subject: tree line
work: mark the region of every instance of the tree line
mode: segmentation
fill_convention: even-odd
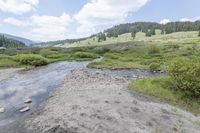
[[[7,38],[2,35],[0,35],[0,47],[11,48],[15,48],[24,47],[27,46],[23,43],[19,41]]]
[[[133,23],[121,24],[113,27],[104,31],[104,33],[107,33],[107,37],[117,37],[122,34],[129,33],[131,33],[131,36],[134,37],[137,32],[142,32],[146,33],[146,36],[151,36],[156,34],[155,31],[156,29],[160,29],[161,30],[161,34],[169,34],[174,32],[189,31],[199,31],[199,37],[200,35],[200,21],[196,21],[194,22],[172,22],[165,24],[161,24],[153,22],[139,22]]]

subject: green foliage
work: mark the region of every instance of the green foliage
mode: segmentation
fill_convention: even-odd
[[[99,41],[97,42],[106,41],[106,35],[104,33],[100,33],[97,35],[98,40]]]
[[[149,66],[149,68],[151,72],[158,71],[160,70],[160,64],[158,63],[151,63]]]
[[[155,78],[148,78],[134,81],[129,85],[129,89],[135,91],[152,96],[156,98],[158,98],[167,102],[174,105],[178,105],[178,106],[183,108],[196,114],[200,114],[200,102],[198,99],[189,97],[185,95],[186,94],[182,91],[172,89],[171,85],[173,82],[171,78],[169,77],[157,77]]]
[[[136,37],[136,32],[137,34],[136,30],[133,30],[131,33],[131,37],[134,38]]]
[[[13,48],[25,47],[25,44],[21,42],[15,40],[9,39],[1,35],[0,36],[0,47]]]
[[[15,56],[14,56],[13,60],[14,58],[14,60],[19,62],[24,65],[25,65],[40,66],[48,64],[48,60],[45,58],[39,55],[31,54],[19,54]]]
[[[154,45],[150,45],[148,48],[148,53],[151,54],[155,54],[160,53],[160,48],[158,46]]]
[[[53,55],[60,54],[58,52],[51,50],[53,49],[47,48],[43,48],[42,50],[41,48],[39,54],[45,57],[47,57]]]
[[[189,58],[179,57],[174,59],[168,64],[168,65],[167,69],[168,73],[171,77],[173,79],[173,83],[176,89],[184,92],[188,95],[194,97],[200,97],[200,59],[196,57]]]
[[[151,31],[147,31],[146,33],[146,37],[151,37],[152,33],[151,35]]]
[[[94,59],[98,57],[98,55],[93,53],[85,52],[76,52],[74,55],[75,57],[80,58],[89,58]]]
[[[110,49],[103,47],[95,47],[92,51],[95,53],[103,55],[101,54],[103,54],[110,51],[108,50]]]

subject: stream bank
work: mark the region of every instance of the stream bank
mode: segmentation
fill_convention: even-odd
[[[124,132],[127,133],[155,133],[159,132],[168,133],[175,133],[179,132],[190,133],[199,133],[200,127],[197,123],[200,119],[192,114],[170,105],[166,104],[154,99],[147,98],[135,92],[131,93],[126,89],[130,81],[125,78],[121,77],[117,78],[108,74],[99,73],[95,73],[88,70],[75,70],[66,76],[63,83],[48,100],[45,105],[41,110],[34,113],[28,117],[16,123],[8,128],[4,128],[0,131],[3,133],[65,133],[120,133]]]

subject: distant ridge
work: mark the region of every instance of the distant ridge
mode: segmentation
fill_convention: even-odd
[[[16,36],[8,34],[2,33],[0,33],[0,35],[3,35],[7,38],[15,40],[22,42],[27,46],[30,46],[32,44],[37,43],[33,41],[28,39]]]

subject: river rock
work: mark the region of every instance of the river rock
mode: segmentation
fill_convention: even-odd
[[[0,108],[0,113],[4,113],[5,112],[5,108],[1,107]]]
[[[19,110],[21,113],[26,112],[27,112],[31,109],[29,107],[25,107]]]
[[[23,102],[27,104],[32,102],[32,100],[30,99],[28,99]]]

